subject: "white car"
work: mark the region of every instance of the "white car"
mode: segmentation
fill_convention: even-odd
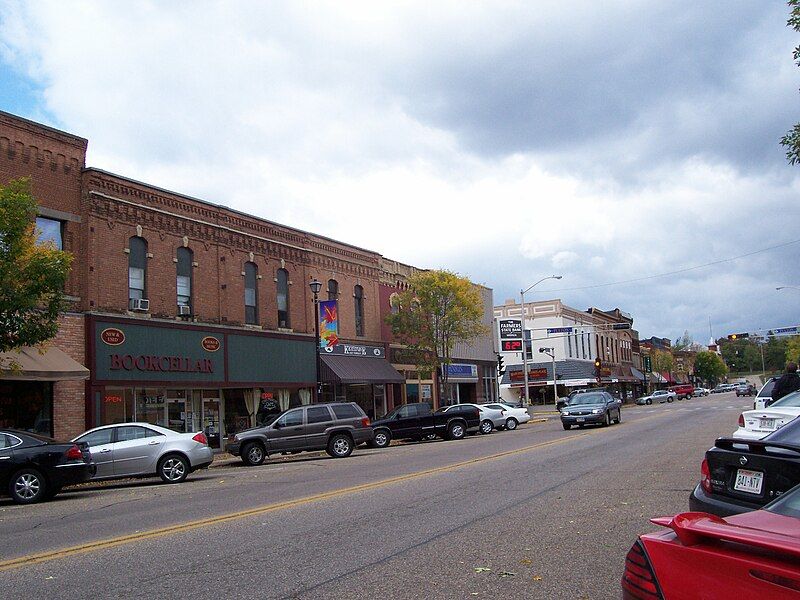
[[[777,377],[771,377],[764,385],[758,393],[754,401],[754,410],[766,408],[766,402],[771,402],[771,395],[775,384],[778,379]]]
[[[526,423],[532,418],[525,408],[518,408],[502,403],[485,404],[486,407],[491,409],[505,411],[504,415],[505,419],[503,427],[508,430],[514,430],[520,424]]]
[[[706,388],[700,387],[698,387],[693,390],[693,394],[692,394],[694,397],[707,396],[710,394],[710,390]]]
[[[676,393],[672,391],[668,390],[656,390],[650,396],[646,396],[643,398],[648,399],[654,402],[667,403],[672,402],[676,399]]]
[[[788,423],[800,415],[800,391],[789,394],[772,404],[768,408],[746,411],[740,415],[738,424],[739,428],[734,432],[732,437],[738,439],[756,440],[761,439]]]
[[[477,408],[480,413],[480,423],[477,430],[482,434],[486,434],[491,433],[493,429],[504,427],[506,419],[504,411],[488,408],[486,406],[469,403],[461,403],[461,404],[451,406],[445,409],[444,413],[456,406],[471,406]]]

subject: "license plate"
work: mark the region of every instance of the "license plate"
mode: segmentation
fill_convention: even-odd
[[[776,428],[776,419],[761,419],[760,421],[760,425],[761,429],[767,429],[772,430]]]
[[[576,420],[576,422],[581,423],[581,422],[585,422],[585,418],[581,417],[578,417]]]
[[[734,486],[734,490],[756,494],[760,494],[763,482],[763,473],[761,472],[744,469],[738,469]]]

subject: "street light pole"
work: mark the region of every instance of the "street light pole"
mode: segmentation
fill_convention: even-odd
[[[775,289],[779,291],[781,290],[788,289],[792,289],[800,291],[800,287],[796,286],[780,286]]]
[[[319,351],[320,344],[319,319],[319,304],[318,295],[323,285],[315,278],[308,284],[313,294],[315,329],[315,402],[319,402],[321,398],[320,364]]]
[[[527,353],[527,346],[525,336],[526,326],[524,294],[531,290],[537,285],[542,282],[549,279],[561,279],[562,275],[552,275],[541,279],[526,289],[520,291],[521,305],[521,315],[522,325],[523,343],[522,352],[523,356],[524,400],[524,408],[530,405],[529,397],[528,380]]]
[[[556,367],[555,354],[555,347],[542,347],[544,348],[539,348],[539,352],[547,355],[551,357],[552,361],[553,391],[554,389],[554,403],[557,409],[558,402],[557,387]]]

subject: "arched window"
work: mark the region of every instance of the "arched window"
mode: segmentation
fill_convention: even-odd
[[[391,314],[398,314],[400,309],[400,296],[396,293],[392,293],[389,298],[389,302],[390,306]]]
[[[133,300],[146,299],[147,243],[145,239],[137,236],[129,238],[129,300]]]
[[[290,328],[289,303],[289,288],[288,271],[285,269],[279,269],[277,272],[277,297],[278,319],[278,326],[281,328]]]
[[[338,290],[338,282],[331,278],[328,282],[328,300],[337,300],[339,291]]]
[[[191,314],[192,300],[192,273],[193,251],[185,247],[178,247],[176,254],[177,261],[176,268],[176,277],[177,303],[178,307],[188,307]]]
[[[252,262],[246,262],[244,266],[245,280],[245,292],[244,296],[245,308],[245,322],[248,324],[258,324],[258,298],[257,281],[258,269],[256,264]]]
[[[363,287],[357,284],[354,288],[355,322],[356,336],[364,336],[363,309]]]

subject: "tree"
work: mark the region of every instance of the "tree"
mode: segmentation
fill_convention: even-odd
[[[439,390],[441,399],[446,388],[448,376],[446,365],[450,364],[453,347],[458,342],[469,343],[488,331],[483,322],[484,310],[482,300],[477,288],[468,279],[446,270],[417,271],[408,278],[409,288],[401,293],[398,298],[399,310],[386,319],[398,341],[406,345],[418,369],[423,372],[439,372]]]
[[[669,352],[658,350],[654,350],[651,355],[651,362],[653,371],[659,374],[672,371],[674,367],[674,356]]]
[[[786,149],[786,157],[790,164],[794,165],[800,162],[800,123],[798,123],[782,138],[780,142]],[[800,0],[788,0],[787,4],[790,8],[790,15],[787,21],[787,25],[793,28],[795,31],[800,32]],[[800,46],[796,46],[793,52],[793,56],[797,65],[800,66]]]
[[[715,352],[703,351],[696,354],[694,365],[694,372],[696,376],[713,386],[726,374],[728,370],[725,364],[720,357]]]
[[[690,336],[688,330],[685,330],[683,336],[673,344],[673,350],[685,350],[689,348],[693,343],[693,341]]]
[[[782,371],[785,367],[788,345],[788,338],[784,337],[773,337],[769,338],[768,342],[764,348],[765,360],[765,366],[768,371]]]
[[[58,329],[57,317],[64,306],[63,290],[71,266],[72,255],[57,249],[50,243],[37,243],[35,220],[37,213],[37,204],[31,193],[29,179],[17,179],[0,188],[0,353],[26,346],[36,346],[54,337]],[[15,366],[12,359],[11,369]]]
[[[797,364],[800,360],[800,336],[791,336],[787,341],[787,347],[785,357],[787,362],[793,362]],[[786,365],[781,365],[781,371],[785,366]]]

